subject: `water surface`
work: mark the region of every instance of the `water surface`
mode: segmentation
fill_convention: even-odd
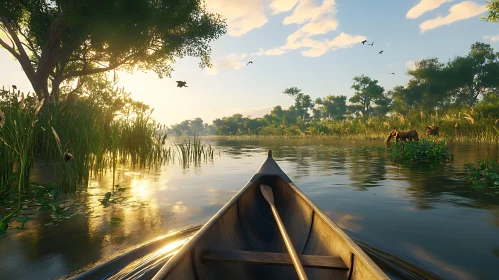
[[[474,190],[464,184],[462,179],[464,163],[499,157],[498,145],[470,144],[450,144],[456,160],[444,167],[432,168],[425,166],[410,168],[395,165],[382,153],[340,153],[337,149],[384,144],[377,141],[298,140],[258,140],[236,141],[225,138],[206,139],[219,150],[213,161],[184,169],[178,164],[143,170],[120,169],[117,182],[125,191],[116,191],[113,197],[118,203],[104,207],[99,201],[105,193],[112,190],[111,172],[90,182],[87,192],[76,196],[89,206],[88,210],[54,225],[44,226],[50,220],[50,214],[41,214],[35,219],[27,222],[25,230],[11,229],[0,238],[0,261],[1,279],[57,279],[113,257],[133,247],[173,231],[201,224],[212,216],[240,190],[264,162],[267,149],[272,149],[276,161],[302,191],[324,211],[343,229],[359,243],[444,279],[499,279],[499,195]],[[383,265],[391,277],[398,278],[402,276]],[[123,222],[116,224],[110,223],[112,218],[120,218]]]

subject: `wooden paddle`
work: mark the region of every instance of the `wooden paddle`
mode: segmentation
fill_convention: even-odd
[[[260,187],[262,193],[264,197],[270,206],[275,219],[277,222],[279,229],[284,240],[285,244],[293,262],[295,268],[300,279],[301,280],[308,280],[302,264],[293,246],[289,236],[281,220],[277,210],[274,203],[274,198],[272,190],[270,186],[261,184]]]

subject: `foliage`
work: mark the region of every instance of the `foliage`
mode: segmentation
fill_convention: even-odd
[[[390,102],[387,101],[384,95],[384,88],[378,85],[378,81],[363,75],[360,76],[354,77],[354,83],[351,88],[356,91],[353,96],[353,97],[348,100],[354,105],[350,106],[352,113],[359,114],[361,113],[364,117],[371,115],[374,110],[374,105],[378,105],[378,107],[383,107],[388,108]],[[388,110],[381,109],[379,112],[388,111]]]
[[[226,32],[226,23],[219,15],[208,12],[202,0],[184,0],[180,1],[156,0],[131,1],[127,0],[104,1],[98,0],[79,0],[63,1],[55,0],[33,1],[5,0],[0,6],[0,45],[12,54],[18,61],[39,97],[49,98],[48,90],[51,86],[52,95],[57,101],[59,87],[64,81],[69,82],[80,77],[116,69],[131,70],[136,69],[153,70],[161,77],[170,75],[176,57],[191,56],[201,58],[200,67],[210,66],[210,42]]]
[[[315,101],[316,104],[319,105],[319,109],[318,109],[320,113],[317,119],[330,119],[339,120],[344,119],[347,112],[347,107],[346,100],[347,102],[347,97],[343,95],[339,96],[330,95],[323,98],[317,98]]]
[[[482,20],[489,22],[499,22],[499,0],[488,0],[485,5],[487,8],[489,13],[485,16],[482,16]]]
[[[482,188],[486,187],[493,188],[499,188],[499,162],[496,158],[496,160],[484,160],[480,163],[476,165],[474,164],[465,164],[466,176],[466,180],[472,187],[477,188]]]
[[[397,142],[393,144],[390,144],[389,151],[389,155],[395,162],[413,165],[424,164],[443,164],[449,161],[453,161],[453,155],[448,152],[448,147],[444,141],[437,143],[423,138],[419,141],[405,142]]]

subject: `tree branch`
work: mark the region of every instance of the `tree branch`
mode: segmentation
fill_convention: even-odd
[[[113,70],[125,64],[136,56],[139,53],[134,53],[123,59],[121,62],[110,65],[106,67],[85,69],[68,72],[67,74],[62,76],[63,81],[64,80],[71,77],[76,77],[95,74]]]
[[[16,51],[0,38],[0,45],[3,47],[13,55],[16,59],[20,60],[20,55]]]
[[[20,63],[27,76],[30,81],[34,81],[35,77],[35,72],[28,55],[27,54],[15,31],[12,27],[10,23],[4,16],[0,16],[0,20],[3,24],[14,41],[16,45],[19,52],[17,56],[16,57]]]

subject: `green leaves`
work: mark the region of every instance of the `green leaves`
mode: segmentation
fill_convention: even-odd
[[[374,110],[373,105],[377,104],[379,108],[378,111],[379,113],[388,112],[388,107],[391,100],[385,97],[384,92],[384,88],[378,85],[378,81],[363,75],[354,78],[354,84],[350,87],[356,91],[353,97],[348,100],[354,105],[350,107],[352,113],[362,113],[363,116],[369,116]]]
[[[481,16],[482,20],[489,22],[499,22],[499,0],[488,0],[485,5],[487,8],[489,13],[485,16]]]
[[[473,188],[481,189],[484,188],[499,188],[499,160],[484,160],[476,165],[471,163],[465,164],[466,180]]]
[[[453,155],[448,152],[448,147],[443,141],[438,143],[424,139],[419,140],[421,141],[407,142],[398,142],[390,145],[389,155],[395,162],[412,165],[429,164],[443,164],[450,161],[453,161]]]

